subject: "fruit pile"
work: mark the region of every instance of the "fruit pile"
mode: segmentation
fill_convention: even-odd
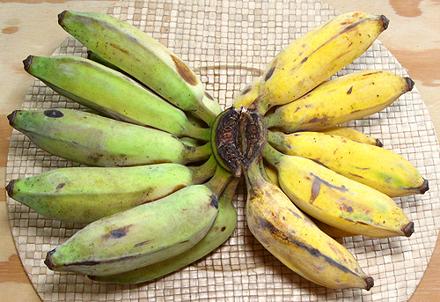
[[[51,270],[79,272],[96,281],[134,284],[156,279],[183,268],[213,251],[229,238],[235,228],[237,215],[232,202],[239,179],[244,175],[247,190],[246,215],[248,228],[261,244],[285,265],[308,280],[329,288],[361,288],[370,290],[374,280],[363,272],[353,255],[332,237],[362,235],[370,237],[411,236],[415,226],[391,198],[428,191],[428,183],[407,160],[383,147],[380,141],[341,124],[379,112],[413,87],[413,80],[383,71],[362,71],[330,80],[331,76],[362,54],[388,25],[386,17],[356,12],[341,15],[293,42],[274,58],[263,75],[236,97],[234,106],[222,112],[218,103],[205,91],[198,77],[174,53],[135,27],[103,14],[65,11],[59,15],[59,24],[89,50],[87,59],[73,56],[29,57],[23,61],[25,70],[59,93],[89,108],[85,111],[57,108],[45,110],[16,110],[8,116],[10,124],[47,152],[90,167],[59,168],[39,175],[11,181],[6,187],[9,196],[45,217],[88,224],[60,246],[48,252],[45,263]]]

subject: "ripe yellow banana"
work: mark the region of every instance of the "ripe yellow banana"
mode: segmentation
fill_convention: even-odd
[[[47,110],[30,111],[16,110],[8,116],[10,125],[30,138],[36,145],[50,153],[73,161],[94,166],[128,166],[170,162],[179,163],[195,162],[206,159],[211,155],[211,148],[209,143],[199,147],[191,147],[184,144],[171,134],[158,130],[118,121],[81,111],[68,109],[51,109]]]
[[[213,175],[216,167],[216,161],[212,155],[209,161],[198,167],[188,167],[183,165],[171,163],[132,167],[105,168],[83,167],[62,168],[43,173],[39,175],[21,179],[13,180],[6,187],[9,197],[31,208],[43,216],[69,222],[88,223],[109,215],[126,210],[135,206],[162,198],[182,188],[193,184],[202,183]]]
[[[378,146],[379,147],[383,147],[383,143],[378,139],[365,134],[352,128],[344,127],[335,127],[337,128],[332,128],[327,130],[321,131],[324,133],[330,135],[334,135],[344,137],[360,143],[361,143]]]
[[[176,271],[202,258],[217,248],[227,240],[235,229],[237,218],[237,213],[232,203],[235,191],[239,180],[235,179],[227,186],[219,201],[218,214],[216,219],[213,225],[205,237],[189,250],[171,258],[136,270],[109,276],[88,276],[91,280],[103,282],[126,284],[137,284],[157,279]]]
[[[284,264],[303,277],[317,284],[330,288],[362,288],[368,290],[374,285],[373,278],[367,276],[360,268],[355,258],[340,244],[324,233],[293,204],[289,199],[278,187],[265,180],[261,173],[260,169],[265,169],[254,162],[246,173],[246,178],[248,195],[246,206],[246,215],[248,227],[252,233],[265,248]]]
[[[360,234],[372,237],[411,236],[414,230],[414,225],[390,197],[365,185],[349,179],[310,160],[302,157],[285,155],[277,151],[269,145],[265,145],[264,158],[272,164],[278,171],[278,179],[282,189],[297,206],[309,215],[327,224],[354,234]]]
[[[312,217],[309,217],[315,224],[319,229],[328,235],[333,238],[338,238],[349,237],[359,235],[357,234],[353,234],[341,229],[331,226],[320,221]]]
[[[263,116],[271,107],[287,104],[299,98],[320,84],[359,56],[364,53],[381,32],[387,28],[389,22],[386,17],[369,15],[362,12],[351,12],[339,16],[295,41],[288,46],[273,59],[262,78],[258,98],[254,105]]]
[[[338,173],[356,181],[369,186],[392,197],[402,196],[416,194],[424,194],[429,188],[428,181],[424,179],[413,165],[408,161],[399,155],[389,150],[375,146],[356,142],[339,136],[334,136],[316,132],[300,132],[287,135],[280,132],[269,132],[268,139],[272,145],[282,152],[289,155],[299,156],[311,159]]]
[[[103,113],[110,117],[139,125],[148,126],[165,131],[178,136],[189,136],[204,140],[209,140],[210,130],[193,126],[189,121],[184,112],[165,101],[133,80],[121,73],[97,63],[80,57],[70,56],[61,56],[47,57],[29,56],[24,62],[25,70],[32,75],[43,81],[57,92],[68,97],[81,104]]]
[[[235,97],[233,105],[233,107],[237,108],[244,107],[248,107],[258,98],[260,86],[261,86],[260,79],[256,79],[251,85],[249,85],[242,90],[239,95]]]
[[[412,90],[414,83],[410,78],[397,76],[388,72],[380,71],[362,71],[337,78],[337,79],[326,82],[296,101],[278,108],[264,119],[269,128],[273,127],[288,133],[304,130],[319,130],[331,128],[345,122],[367,116],[377,112],[388,106],[404,93]]]
[[[104,60],[114,65],[141,82],[171,103],[184,111],[191,112],[209,124],[214,120],[215,114],[206,107],[202,99],[207,97],[204,93],[204,88],[199,78],[179,57],[153,38],[132,25],[105,14],[86,12],[63,11],[58,17],[58,23],[70,34],[81,42],[86,47]]]

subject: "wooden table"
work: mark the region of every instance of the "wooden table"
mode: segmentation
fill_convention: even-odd
[[[88,11],[103,11],[116,1],[13,0],[0,0],[0,122],[0,183],[4,183],[8,147],[11,130],[7,122],[6,115],[21,105],[26,90],[33,81],[23,70],[21,61],[29,54],[48,55],[68,36],[57,24],[57,14],[64,9],[74,9]],[[390,27],[381,37],[382,41],[408,70],[431,113],[438,134],[440,130],[440,0],[360,0],[354,1],[326,0],[339,11],[362,10],[377,14],[384,14],[391,20]],[[0,198],[0,301],[40,301],[30,283],[22,267],[11,237],[6,210],[6,193],[2,191]],[[436,249],[425,274],[411,301],[440,301],[440,240],[438,240]]]

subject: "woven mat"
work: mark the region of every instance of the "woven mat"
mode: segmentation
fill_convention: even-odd
[[[375,285],[370,292],[359,290],[330,290],[312,284],[289,270],[272,256],[252,237],[245,224],[243,194],[238,195],[235,204],[239,214],[238,227],[228,242],[208,257],[174,274],[143,286],[119,286],[94,283],[80,275],[51,272],[43,263],[47,251],[62,243],[82,226],[43,218],[27,208],[12,200],[8,200],[9,219],[18,252],[32,283],[43,300],[74,301],[186,301],[190,300],[279,301],[405,301],[411,296],[421,278],[432,254],[439,227],[439,190],[440,168],[439,147],[431,120],[418,91],[414,89],[411,93],[407,93],[389,108],[364,120],[354,121],[351,125],[382,140],[386,148],[392,149],[408,158],[430,182],[430,190],[426,195],[396,199],[407,215],[414,221],[416,230],[411,238],[367,239],[360,236],[344,239],[344,245],[356,256],[364,270],[374,277]],[[124,1],[109,9],[110,14],[132,23],[152,35],[177,53],[197,71],[209,92],[225,107],[230,106],[234,95],[261,72],[267,62],[292,40],[334,16],[335,12],[326,4],[309,0],[288,0],[271,3],[252,1],[191,1]],[[8,158],[7,180],[34,175],[54,168],[76,165],[38,149],[25,136],[13,131]],[[406,72],[398,61],[377,41],[368,52],[339,74],[343,74],[368,68],[388,70],[404,76]],[[78,105],[58,95],[39,81],[35,81],[25,97],[23,108],[44,108],[57,107],[80,108]],[[72,39],[67,39],[54,53],[85,56],[85,49]]]

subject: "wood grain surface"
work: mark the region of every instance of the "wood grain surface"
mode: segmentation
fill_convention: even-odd
[[[48,55],[68,36],[57,25],[57,14],[64,9],[72,9],[88,11],[103,11],[115,1],[12,0],[0,0],[0,112],[0,181],[4,184],[8,147],[11,130],[7,122],[6,115],[21,105],[27,88],[31,85],[33,79],[24,72],[21,61],[29,54]],[[390,26],[380,39],[408,71],[415,82],[431,114],[437,133],[440,131],[440,0],[359,0],[355,1],[327,0],[327,2],[339,11],[362,10],[372,13],[386,15],[390,20]],[[40,301],[22,267],[14,246],[8,223],[4,189],[1,185],[0,203],[0,301]],[[427,270],[411,301],[440,301],[440,240],[437,240],[437,245]]]

